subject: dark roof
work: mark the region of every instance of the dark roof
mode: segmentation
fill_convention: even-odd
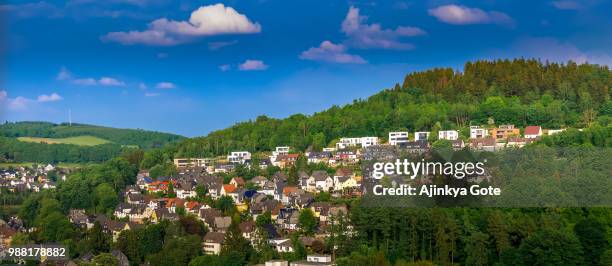
[[[322,170],[316,170],[318,171],[313,171],[312,176],[317,181],[322,181],[326,180],[329,176],[327,172]]]
[[[224,240],[225,236],[225,234],[220,232],[208,232],[204,237],[204,242],[207,243],[217,243],[222,244]]]

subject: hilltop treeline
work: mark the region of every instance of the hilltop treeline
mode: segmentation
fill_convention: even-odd
[[[87,163],[92,162],[101,163],[120,155],[123,151],[132,148],[126,148],[116,144],[104,144],[93,146],[81,146],[69,144],[51,144],[28,142],[20,141],[14,138],[0,137],[0,162],[28,162],[51,163],[67,162],[68,163]]]
[[[182,139],[184,138],[178,135],[166,133],[136,129],[122,129],[82,124],[75,124],[69,125],[65,123],[59,124],[55,124],[47,122],[18,122],[14,123],[6,122],[0,126],[0,135],[7,137],[33,137],[56,138],[63,138],[81,136],[86,135],[93,136],[107,140],[116,144],[130,146],[137,146],[143,149],[155,148],[160,147],[168,143]]]
[[[81,124],[56,124],[45,122],[6,122],[0,126],[0,162],[30,162],[53,163],[63,162],[72,163],[104,162],[118,156],[123,152],[130,149],[137,148],[145,150],[162,147],[167,144],[174,143],[185,138],[179,135],[135,129],[121,129]],[[20,137],[65,138],[85,135],[93,136],[110,141],[110,143],[93,146],[83,146],[68,144],[52,144],[23,142],[15,138]]]
[[[521,127],[528,125],[540,125],[546,128],[573,127],[587,127],[595,123],[606,126],[612,115],[612,104],[610,97],[612,82],[612,72],[605,66],[569,62],[565,64],[541,62],[537,60],[516,59],[508,60],[467,62],[462,73],[446,67],[408,74],[402,85],[398,84],[364,100],[356,100],[344,106],[334,106],[325,111],[308,116],[299,114],[283,119],[277,119],[261,116],[252,121],[239,123],[229,128],[213,132],[207,136],[183,141],[178,147],[178,156],[205,156],[225,154],[232,150],[245,149],[252,151],[272,150],[275,146],[289,145],[303,151],[311,146],[315,149],[327,146],[340,137],[363,136],[377,136],[386,138],[388,131],[405,130],[457,129],[466,128],[471,123],[476,125],[489,123],[502,124],[508,123]]]

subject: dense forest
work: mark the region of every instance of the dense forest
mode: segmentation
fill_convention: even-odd
[[[610,99],[612,83],[612,72],[605,66],[569,62],[565,64],[542,62],[536,60],[516,59],[510,60],[467,62],[462,72],[447,68],[439,68],[408,74],[403,83],[382,91],[364,100],[360,99],[344,106],[334,106],[325,111],[309,115],[296,114],[284,119],[278,119],[260,116],[253,121],[239,123],[229,128],[213,132],[204,137],[184,140],[178,147],[178,156],[205,156],[225,154],[231,150],[244,149],[255,151],[271,150],[276,146],[288,145],[303,150],[311,146],[316,149],[330,145],[339,137],[374,136],[386,138],[389,131],[403,130],[464,129],[471,125],[478,125],[490,123],[501,124],[509,123],[521,127],[528,125],[540,125],[546,128],[575,127],[587,127],[595,123],[607,127],[612,115],[612,103]]]
[[[74,163],[103,162],[118,156],[126,150],[137,148],[146,150],[161,147],[167,144],[174,143],[185,138],[179,135],[136,129],[121,129],[81,124],[56,124],[45,122],[18,122],[14,123],[6,122],[0,126],[0,162],[6,161],[13,162],[31,162],[52,163],[65,162]],[[19,141],[17,137],[66,138],[80,136],[94,136],[111,142],[94,146],[83,146],[68,144],[49,144]]]

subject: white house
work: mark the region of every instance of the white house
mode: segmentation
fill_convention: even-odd
[[[399,143],[404,143],[409,141],[408,136],[409,138],[409,133],[407,132],[389,132],[389,144],[392,145],[396,145]]]
[[[227,159],[229,163],[233,163],[244,164],[245,162],[246,161],[251,159],[251,153],[247,151],[238,151],[236,152],[231,152],[230,155],[227,156]]]
[[[457,140],[459,137],[459,132],[455,130],[446,130],[444,131],[439,131],[438,134],[438,139],[451,140]]]
[[[542,128],[539,126],[527,126],[525,129],[524,134],[525,138],[534,139],[534,138],[538,138],[542,136]]]
[[[378,145],[379,141],[379,137],[361,137],[359,138],[341,138],[337,144],[336,142],[336,147],[339,149],[343,149],[349,147],[359,146],[363,148],[370,147],[368,146]]]
[[[431,132],[415,132],[415,141],[424,140],[428,140],[430,133]]]
[[[470,138],[473,139],[477,139],[486,137],[488,134],[488,130],[477,126],[470,126]]]
[[[319,171],[313,171],[312,175],[309,178],[307,182],[307,190],[310,191],[317,191],[319,192],[324,191],[328,191],[332,188],[334,187],[334,180],[326,173],[328,172],[317,170]]]
[[[203,242],[203,250],[205,254],[211,254],[218,255],[221,251],[221,247],[223,243],[225,237],[224,233],[216,232],[208,232],[205,236]]]

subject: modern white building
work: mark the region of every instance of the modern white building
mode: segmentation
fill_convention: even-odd
[[[250,160],[251,158],[251,153],[247,151],[238,151],[236,152],[231,152],[231,154],[227,156],[227,159],[229,163],[233,163],[244,164],[246,160]]]
[[[430,133],[431,132],[415,132],[415,141],[426,140],[424,141],[428,140]]]
[[[476,139],[483,138],[487,136],[488,136],[488,130],[480,127],[478,126],[470,126],[470,138],[472,139]]]
[[[276,162],[276,158],[280,155],[288,155],[289,153],[290,147],[288,146],[281,146],[275,148],[275,151],[273,151],[271,156],[269,156],[271,162],[274,163]]]
[[[459,132],[455,130],[447,130],[445,131],[439,131],[438,134],[438,139],[451,140],[457,140],[459,137]]]
[[[409,141],[409,133],[407,132],[389,132],[389,144],[392,145],[396,145],[400,143],[405,143]]]
[[[363,148],[370,147],[368,146],[378,145],[379,141],[379,137],[362,137],[358,138],[341,138],[339,142],[335,144],[338,149],[343,149],[349,147],[359,146]]]

